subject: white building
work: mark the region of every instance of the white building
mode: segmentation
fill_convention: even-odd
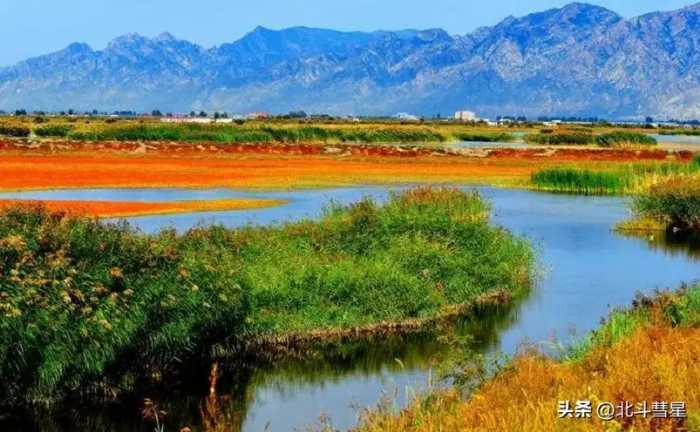
[[[406,121],[419,121],[420,119],[418,116],[403,112],[399,113],[397,113],[394,117],[401,120]]]
[[[213,123],[214,119],[203,117],[163,117],[159,120],[164,123],[193,123],[206,124]]]
[[[477,121],[478,119],[475,113],[471,111],[457,111],[454,116],[455,120],[466,122],[470,122]]]

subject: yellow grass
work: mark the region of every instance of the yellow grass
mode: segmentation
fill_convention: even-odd
[[[636,232],[649,232],[666,231],[666,225],[658,220],[646,217],[634,217],[618,223],[614,228],[619,231]]]
[[[422,432],[455,431],[614,431],[619,430],[652,431],[667,431],[700,430],[700,328],[672,328],[666,325],[656,325],[639,329],[631,336],[610,347],[596,348],[580,362],[562,363],[537,355],[523,355],[515,360],[512,368],[502,373],[482,388],[469,400],[463,401],[455,391],[446,391],[415,403],[399,416],[390,416],[380,412],[368,415],[360,431],[367,432],[418,431]],[[607,422],[594,418],[589,420],[569,419],[558,419],[557,408],[560,400],[591,400],[594,404],[607,401],[617,404],[624,401],[637,402],[647,401],[650,408],[653,401],[683,401],[687,403],[689,419],[685,421],[655,419],[651,416]]]

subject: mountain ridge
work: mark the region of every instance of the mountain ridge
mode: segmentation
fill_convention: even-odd
[[[277,31],[259,26],[236,41],[206,48],[164,32],[151,38],[131,32],[113,39],[103,50],[95,50],[85,43],[74,43],[63,49],[0,69],[0,109],[151,110],[183,112],[202,109],[234,112],[265,111],[280,113],[298,109],[335,114],[392,114],[402,110],[424,115],[445,114],[458,109],[471,109],[488,116],[500,114],[537,115],[578,115],[624,118],[647,116],[685,118],[700,118],[700,2],[674,11],[654,12],[627,19],[608,9],[578,2],[520,17],[508,17],[491,27],[482,27],[466,35],[452,35],[441,29],[358,32],[347,32],[299,26]]]

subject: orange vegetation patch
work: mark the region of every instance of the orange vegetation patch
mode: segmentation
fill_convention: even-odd
[[[438,394],[412,406],[399,416],[379,414],[369,415],[361,430],[366,432],[421,431],[591,431],[626,430],[674,431],[697,430],[700,425],[700,328],[676,328],[660,325],[639,329],[636,333],[612,346],[595,349],[579,363],[561,363],[536,355],[527,355],[517,358],[512,367],[487,384],[466,402],[453,391]],[[621,418],[606,422],[596,418],[595,410],[592,419],[558,419],[558,401],[590,400],[595,408],[600,402],[610,402],[616,405],[625,402],[647,402],[649,409],[654,401],[682,401],[687,403],[688,420],[654,419],[652,415]]]
[[[63,212],[73,215],[82,215],[100,217],[115,217],[192,212],[240,210],[274,206],[284,204],[283,200],[261,199],[232,199],[228,200],[156,202],[121,202],[99,201],[39,201],[17,200],[0,200],[0,209],[20,205],[35,205],[44,206],[52,211]]]
[[[380,159],[340,158],[316,156],[273,158],[269,157],[243,158],[202,158],[134,157],[111,155],[96,157],[68,155],[50,156],[0,156],[0,189],[31,189],[97,187],[261,187],[306,187],[311,186],[390,182],[429,181],[470,181],[503,177],[526,177],[535,168],[535,164],[510,164],[507,160],[489,164],[479,159],[455,158]]]
[[[310,187],[370,183],[419,182],[493,183],[526,181],[534,170],[544,166],[564,163],[609,164],[637,160],[687,159],[687,155],[656,150],[535,149],[515,150],[446,150],[368,146],[256,145],[209,145],[114,143],[87,144],[83,143],[45,143],[37,147],[24,146],[10,142],[0,151],[0,190],[97,187],[224,187],[247,188]]]

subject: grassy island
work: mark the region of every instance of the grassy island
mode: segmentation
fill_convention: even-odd
[[[52,212],[40,207],[11,207],[0,212],[0,373],[4,377],[0,400],[6,406],[56,401],[69,396],[111,397],[176,373],[188,359],[209,359],[215,345],[225,341],[238,346],[265,339],[335,330],[366,328],[379,324],[432,319],[460,305],[467,305],[488,294],[511,298],[528,290],[533,273],[533,252],[528,242],[488,223],[489,206],[478,194],[443,188],[421,188],[394,195],[383,206],[368,199],[346,206],[332,205],[320,219],[278,226],[231,229],[220,227],[197,228],[181,236],[170,230],[148,236],[121,224],[110,224]]]

